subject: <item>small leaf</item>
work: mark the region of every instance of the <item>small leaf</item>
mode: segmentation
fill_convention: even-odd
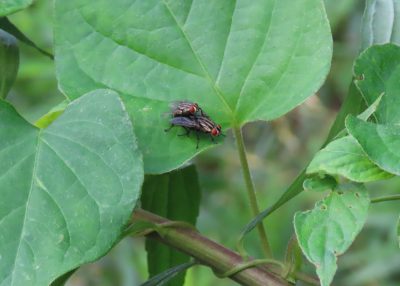
[[[210,1],[166,0],[130,1],[125,0],[99,1],[94,6],[91,0],[55,0],[55,45],[57,74],[61,88],[70,99],[77,98],[89,90],[107,87],[120,92],[134,123],[139,145],[143,153],[146,173],[159,174],[175,169],[203,150],[213,146],[205,137],[197,151],[195,135],[190,138],[177,136],[178,128],[166,134],[164,130],[170,122],[161,115],[169,111],[168,103],[178,100],[190,100],[198,103],[210,117],[226,129],[256,120],[271,120],[287,113],[316,92],[324,81],[329,70],[332,51],[332,38],[322,0],[240,0],[236,1],[226,0]]]
[[[303,187],[305,191],[323,192],[329,190],[333,190],[335,189],[337,185],[337,181],[331,176],[327,175],[321,176],[317,175],[306,179],[303,183]]]
[[[398,106],[400,106],[400,96],[397,95],[400,88],[400,63],[398,59],[400,58],[400,47],[392,44],[387,44],[380,46],[373,46],[362,53],[355,63],[354,68],[355,83],[366,101],[368,106],[372,105],[376,101],[379,96],[383,95],[375,114],[378,123],[400,123],[400,114],[398,111]]]
[[[369,107],[356,117],[362,120],[367,121],[376,111],[379,105],[384,94],[383,92]]]
[[[195,263],[197,262],[188,262],[176,266],[172,268],[168,269],[161,273],[153,277],[141,285],[142,286],[161,286],[168,282],[172,279],[179,274],[184,272],[191,267],[197,264]]]
[[[349,116],[346,120],[346,126],[349,132],[357,141],[363,150],[374,163],[387,172],[397,175],[400,175],[400,125],[382,125],[363,121],[353,116]]]
[[[354,138],[350,136],[346,136],[331,142],[324,148],[319,151],[314,157],[307,169],[307,174],[320,173],[324,173],[332,175],[339,175],[356,182],[367,182],[390,178],[394,176],[382,170],[371,161]]]
[[[17,75],[19,63],[19,51],[16,39],[8,33],[0,29],[0,99],[4,99],[7,95],[15,81]]]
[[[11,23],[7,17],[2,17],[4,18],[0,18],[0,29],[2,29],[7,32],[11,34],[15,37],[20,41],[29,46],[32,47],[44,55],[50,58],[50,59],[54,59],[54,56],[50,53],[42,49],[38,46],[24,34],[12,23]]]
[[[64,100],[59,104],[54,107],[47,113],[40,118],[35,122],[35,126],[39,127],[40,128],[45,128],[49,125],[62,114],[65,109],[68,105],[69,101],[68,100]]]
[[[137,147],[131,123],[119,97],[114,91],[96,90],[71,103],[60,117],[45,129],[39,129],[31,125],[19,116],[13,107],[4,101],[0,101],[0,194],[2,198],[0,202],[0,252],[1,256],[0,271],[0,285],[21,286],[30,285],[35,286],[48,285],[61,275],[84,264],[95,260],[104,255],[119,239],[124,226],[129,218],[139,196],[143,175],[141,155]]]
[[[351,184],[352,185],[343,185],[338,188],[338,192],[334,191],[327,197],[315,205],[314,209],[309,211],[296,213],[294,219],[295,230],[299,244],[303,252],[309,261],[314,264],[322,286],[327,286],[331,283],[337,268],[336,262],[337,256],[342,254],[346,251],[362,228],[366,219],[370,200],[367,192],[363,186]]]
[[[363,50],[368,47],[373,45],[382,44],[390,42],[400,44],[400,16],[399,12],[400,8],[400,4],[398,0],[367,0],[362,22],[362,48]]]
[[[182,221],[195,225],[199,211],[200,199],[200,190],[197,173],[194,165],[167,174],[147,176],[143,185],[141,201],[143,210],[144,209],[174,221]],[[148,255],[149,276],[152,277],[170,268],[180,264],[189,261],[190,257],[157,241],[148,239],[146,242],[146,248]],[[172,280],[168,285],[183,285],[185,273],[182,273]]]
[[[0,17],[3,16],[9,15],[18,11],[26,8],[30,5],[32,4],[33,0],[1,0],[0,5]]]

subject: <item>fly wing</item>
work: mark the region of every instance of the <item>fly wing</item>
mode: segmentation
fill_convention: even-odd
[[[175,117],[170,120],[170,123],[173,125],[181,126],[189,128],[196,128],[198,127],[198,123],[197,122],[194,118],[186,117]]]

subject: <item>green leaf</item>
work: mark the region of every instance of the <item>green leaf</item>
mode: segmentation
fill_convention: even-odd
[[[141,200],[142,208],[174,221],[183,221],[195,225],[199,211],[200,199],[200,189],[196,170],[194,165],[167,174],[159,175],[151,175],[146,177],[143,187]],[[149,276],[152,277],[172,267],[189,261],[190,257],[165,245],[153,240],[146,240],[146,248],[148,255]],[[185,273],[181,273],[167,285],[183,285]]]
[[[324,148],[319,151],[314,157],[307,169],[307,174],[320,173],[324,173],[332,175],[339,175],[356,182],[367,182],[390,178],[394,176],[382,170],[371,161],[354,138],[350,136],[347,136],[331,142]]]
[[[0,192],[2,199],[0,203],[0,251],[1,255],[0,274],[0,285],[48,285],[59,276],[85,263],[93,261],[105,254],[117,241],[137,201],[143,177],[142,159],[137,147],[131,123],[117,94],[111,91],[99,90],[90,93],[70,104],[62,115],[45,129],[38,129],[28,123],[18,115],[13,107],[4,101],[0,101]]]
[[[316,266],[316,270],[321,282],[321,286],[327,286],[331,283],[337,268],[336,262],[337,256],[343,254],[349,247],[362,228],[367,217],[368,208],[370,202],[368,194],[364,187],[352,184],[350,185],[343,185],[337,190],[341,192],[333,192],[327,197],[315,205],[314,209],[309,211],[296,213],[294,219],[294,225],[299,244],[307,259]]]
[[[362,50],[370,46],[378,44],[382,44],[390,42],[400,44],[400,2],[397,0],[367,0],[362,22]]]
[[[188,269],[196,264],[196,262],[188,262],[176,266],[166,270],[163,272],[153,277],[141,285],[142,286],[159,286],[164,285],[172,279],[179,274],[184,272]]]
[[[363,121],[350,115],[346,120],[346,126],[350,134],[354,137],[371,160],[382,169],[392,174],[400,175],[400,125],[381,125]]]
[[[398,111],[398,107],[400,104],[400,97],[397,92],[400,88],[399,78],[400,80],[400,66],[399,62],[400,54],[400,47],[392,44],[388,44],[380,46],[374,46],[364,51],[356,61],[354,67],[354,74],[357,79],[355,82],[366,101],[368,106],[372,105],[380,95],[384,94],[380,103],[375,113],[378,122],[383,123],[400,123],[400,114]]]
[[[26,8],[30,5],[32,4],[33,0],[1,0],[0,5],[0,17],[3,16],[9,15],[18,11]]]
[[[38,46],[24,34],[20,31],[18,27],[17,27],[12,23],[11,23],[7,17],[2,17],[4,18],[0,18],[0,29],[2,29],[7,32],[11,34],[15,37],[20,41],[29,46],[32,47],[44,55],[50,58],[50,59],[54,59],[54,56],[50,53],[44,50]]]
[[[196,151],[196,138],[177,137],[178,130],[165,134],[163,129],[169,126],[168,120],[160,115],[169,111],[168,103],[178,100],[188,100],[196,102],[218,123],[225,129],[255,120],[271,120],[285,114],[316,92],[323,82],[329,70],[332,51],[332,39],[322,0],[244,0],[232,1],[228,0],[212,1],[168,0],[130,1],[126,0],[98,1],[94,4],[89,0],[55,0],[55,44],[57,73],[61,88],[69,98],[73,99],[94,88],[106,87],[119,91],[134,122],[139,145],[144,155],[146,173],[161,173],[177,168],[200,151],[212,145],[204,139],[200,146]]]
[[[16,39],[11,35],[4,31],[0,29],[0,99],[4,99],[7,95],[11,88],[16,78],[18,70],[19,62],[19,51]]]
[[[383,92],[371,105],[360,114],[356,117],[362,120],[367,121],[376,111],[379,105],[384,94]],[[345,128],[344,131],[346,131]]]
[[[64,100],[59,104],[54,107],[47,113],[40,118],[35,122],[35,126],[39,127],[40,128],[45,128],[49,125],[62,114],[66,107],[68,106],[69,102],[68,100]]]
[[[337,183],[336,179],[331,176],[327,175],[322,176],[316,175],[311,177],[304,180],[303,185],[304,190],[309,191],[319,192],[323,192],[329,190],[333,190],[337,187]]]

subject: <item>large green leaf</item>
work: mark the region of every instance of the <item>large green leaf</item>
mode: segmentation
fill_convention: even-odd
[[[177,221],[183,221],[195,225],[199,211],[200,199],[201,194],[196,170],[194,165],[162,175],[150,175],[146,177],[143,187],[141,200],[142,208],[172,220]],[[165,245],[153,240],[146,240],[146,248],[148,255],[149,276],[152,277],[166,270],[189,261],[190,257]],[[183,285],[185,274],[184,271],[166,285],[172,286]]]
[[[95,260],[106,253],[116,242],[128,219],[139,195],[143,176],[142,159],[137,147],[131,123],[117,94],[111,91],[98,90],[84,96],[68,106],[64,113],[46,129],[37,129],[22,119],[8,103],[0,100],[0,192],[1,196],[0,207],[0,285],[47,285],[59,276],[85,263]]]
[[[346,251],[362,228],[365,222],[370,201],[368,194],[364,187],[351,184],[352,185],[344,185],[337,189],[340,192],[333,192],[327,197],[316,204],[313,210],[295,213],[294,224],[296,233],[300,247],[308,260],[314,264],[322,286],[329,286],[337,269],[336,261],[338,255],[342,254]]]
[[[195,138],[176,137],[177,131],[165,134],[163,129],[168,126],[168,119],[160,116],[167,111],[169,102],[179,100],[189,100],[197,102],[214,120],[226,128],[254,120],[271,120],[284,114],[302,102],[320,87],[329,69],[332,50],[332,42],[329,26],[321,0],[239,0],[201,1],[179,0],[116,1],[56,0],[55,22],[55,42],[57,73],[61,88],[70,99],[76,98],[91,89],[105,87],[120,91],[134,122],[140,148],[143,152],[146,172],[161,173],[178,167],[197,153]],[[211,144],[202,141],[200,151]]]
[[[367,0],[363,17],[362,26],[362,50],[370,46],[378,44],[382,44],[390,42],[400,44],[400,0]]]
[[[0,3],[0,17],[3,16],[5,16],[14,13],[27,7],[32,4],[33,0],[1,0]]]
[[[346,126],[350,134],[354,137],[371,160],[382,169],[388,172],[396,175],[400,175],[400,125],[386,125],[376,124],[358,119],[353,116],[349,116],[346,120]]]
[[[357,79],[355,82],[361,92],[367,103],[369,105],[373,104],[380,95],[383,94],[382,99],[375,113],[378,122],[383,123],[400,123],[400,114],[398,111],[398,106],[400,106],[400,98],[399,94],[400,84],[400,64],[399,60],[400,56],[400,47],[392,44],[387,44],[380,46],[374,46],[364,51],[356,61],[354,67],[354,74]]]
[[[4,31],[0,29],[0,99],[6,97],[14,82],[16,78],[18,70],[19,62],[19,52],[17,42],[15,38],[11,35]]]
[[[339,175],[356,182],[366,182],[389,178],[394,176],[382,170],[371,161],[354,138],[350,136],[347,136],[331,142],[324,148],[319,151],[314,157],[307,169],[307,174],[318,173],[324,173],[332,175]]]

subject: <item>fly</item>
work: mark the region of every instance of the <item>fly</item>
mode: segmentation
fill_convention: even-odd
[[[170,105],[173,117],[192,116],[196,115],[198,113],[202,115],[203,116],[205,115],[202,110],[197,103],[195,103],[184,101],[177,101],[179,102],[175,102]]]
[[[212,121],[209,117],[201,116],[175,117],[170,120],[171,125],[169,129],[165,129],[166,132],[175,126],[179,126],[183,127],[187,132],[183,134],[179,134],[179,136],[189,136],[192,130],[196,132],[197,142],[196,149],[198,149],[199,143],[199,133],[209,134],[212,141],[215,142],[213,138],[218,136],[223,135],[221,131],[221,126]]]

